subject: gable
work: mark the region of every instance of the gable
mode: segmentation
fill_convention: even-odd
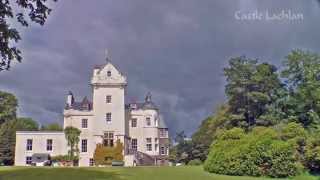
[[[94,69],[94,72],[92,80],[92,84],[126,84],[126,78],[114,65],[109,62],[106,62],[108,63],[102,66],[99,66]]]

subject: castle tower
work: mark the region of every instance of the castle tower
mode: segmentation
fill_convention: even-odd
[[[126,136],[125,125],[125,90],[127,83],[126,78],[115,66],[110,63],[110,57],[107,57],[107,63],[101,66],[96,66],[94,69],[93,76],[91,80],[91,85],[93,89],[93,104],[94,118],[95,124],[93,132],[95,137],[102,137],[102,142],[106,145],[113,145],[118,138],[123,143]]]

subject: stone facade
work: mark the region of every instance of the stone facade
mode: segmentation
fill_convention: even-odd
[[[91,81],[93,96],[93,102],[89,101],[86,97],[80,102],[76,101],[71,91],[67,96],[66,105],[64,111],[64,128],[68,126],[72,126],[81,130],[79,146],[80,153],[79,166],[88,166],[93,165],[93,156],[96,144],[101,143],[107,146],[113,146],[118,139],[123,143],[124,147],[123,153],[126,166],[142,165],[165,165],[168,163],[169,143],[168,129],[164,122],[157,106],[153,103],[150,92],[147,94],[144,101],[140,103],[125,103],[125,96],[127,84],[126,77],[108,61],[105,65],[95,67]],[[67,154],[69,149],[63,132],[24,132],[16,132],[16,148],[15,165],[21,166],[28,165],[31,156],[36,153],[46,153],[52,156]]]

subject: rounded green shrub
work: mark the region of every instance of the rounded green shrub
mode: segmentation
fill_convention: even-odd
[[[270,128],[254,128],[251,133],[245,134],[239,133],[238,128],[229,130],[222,132],[220,137],[213,144],[207,159],[204,164],[204,170],[214,173],[232,175],[264,176],[277,177],[283,177],[294,176],[300,172],[301,166],[298,162],[295,155],[295,146],[288,142],[281,140],[277,132]],[[224,138],[226,137],[233,137],[231,138]]]

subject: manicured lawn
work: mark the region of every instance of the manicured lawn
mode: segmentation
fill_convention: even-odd
[[[201,167],[146,167],[124,168],[40,168],[12,167],[0,167],[0,180],[110,180],[177,180],[255,180],[268,179],[266,178],[238,177],[210,174],[203,171]],[[309,180],[317,179],[316,177],[308,176],[300,176],[293,179],[302,180]]]

